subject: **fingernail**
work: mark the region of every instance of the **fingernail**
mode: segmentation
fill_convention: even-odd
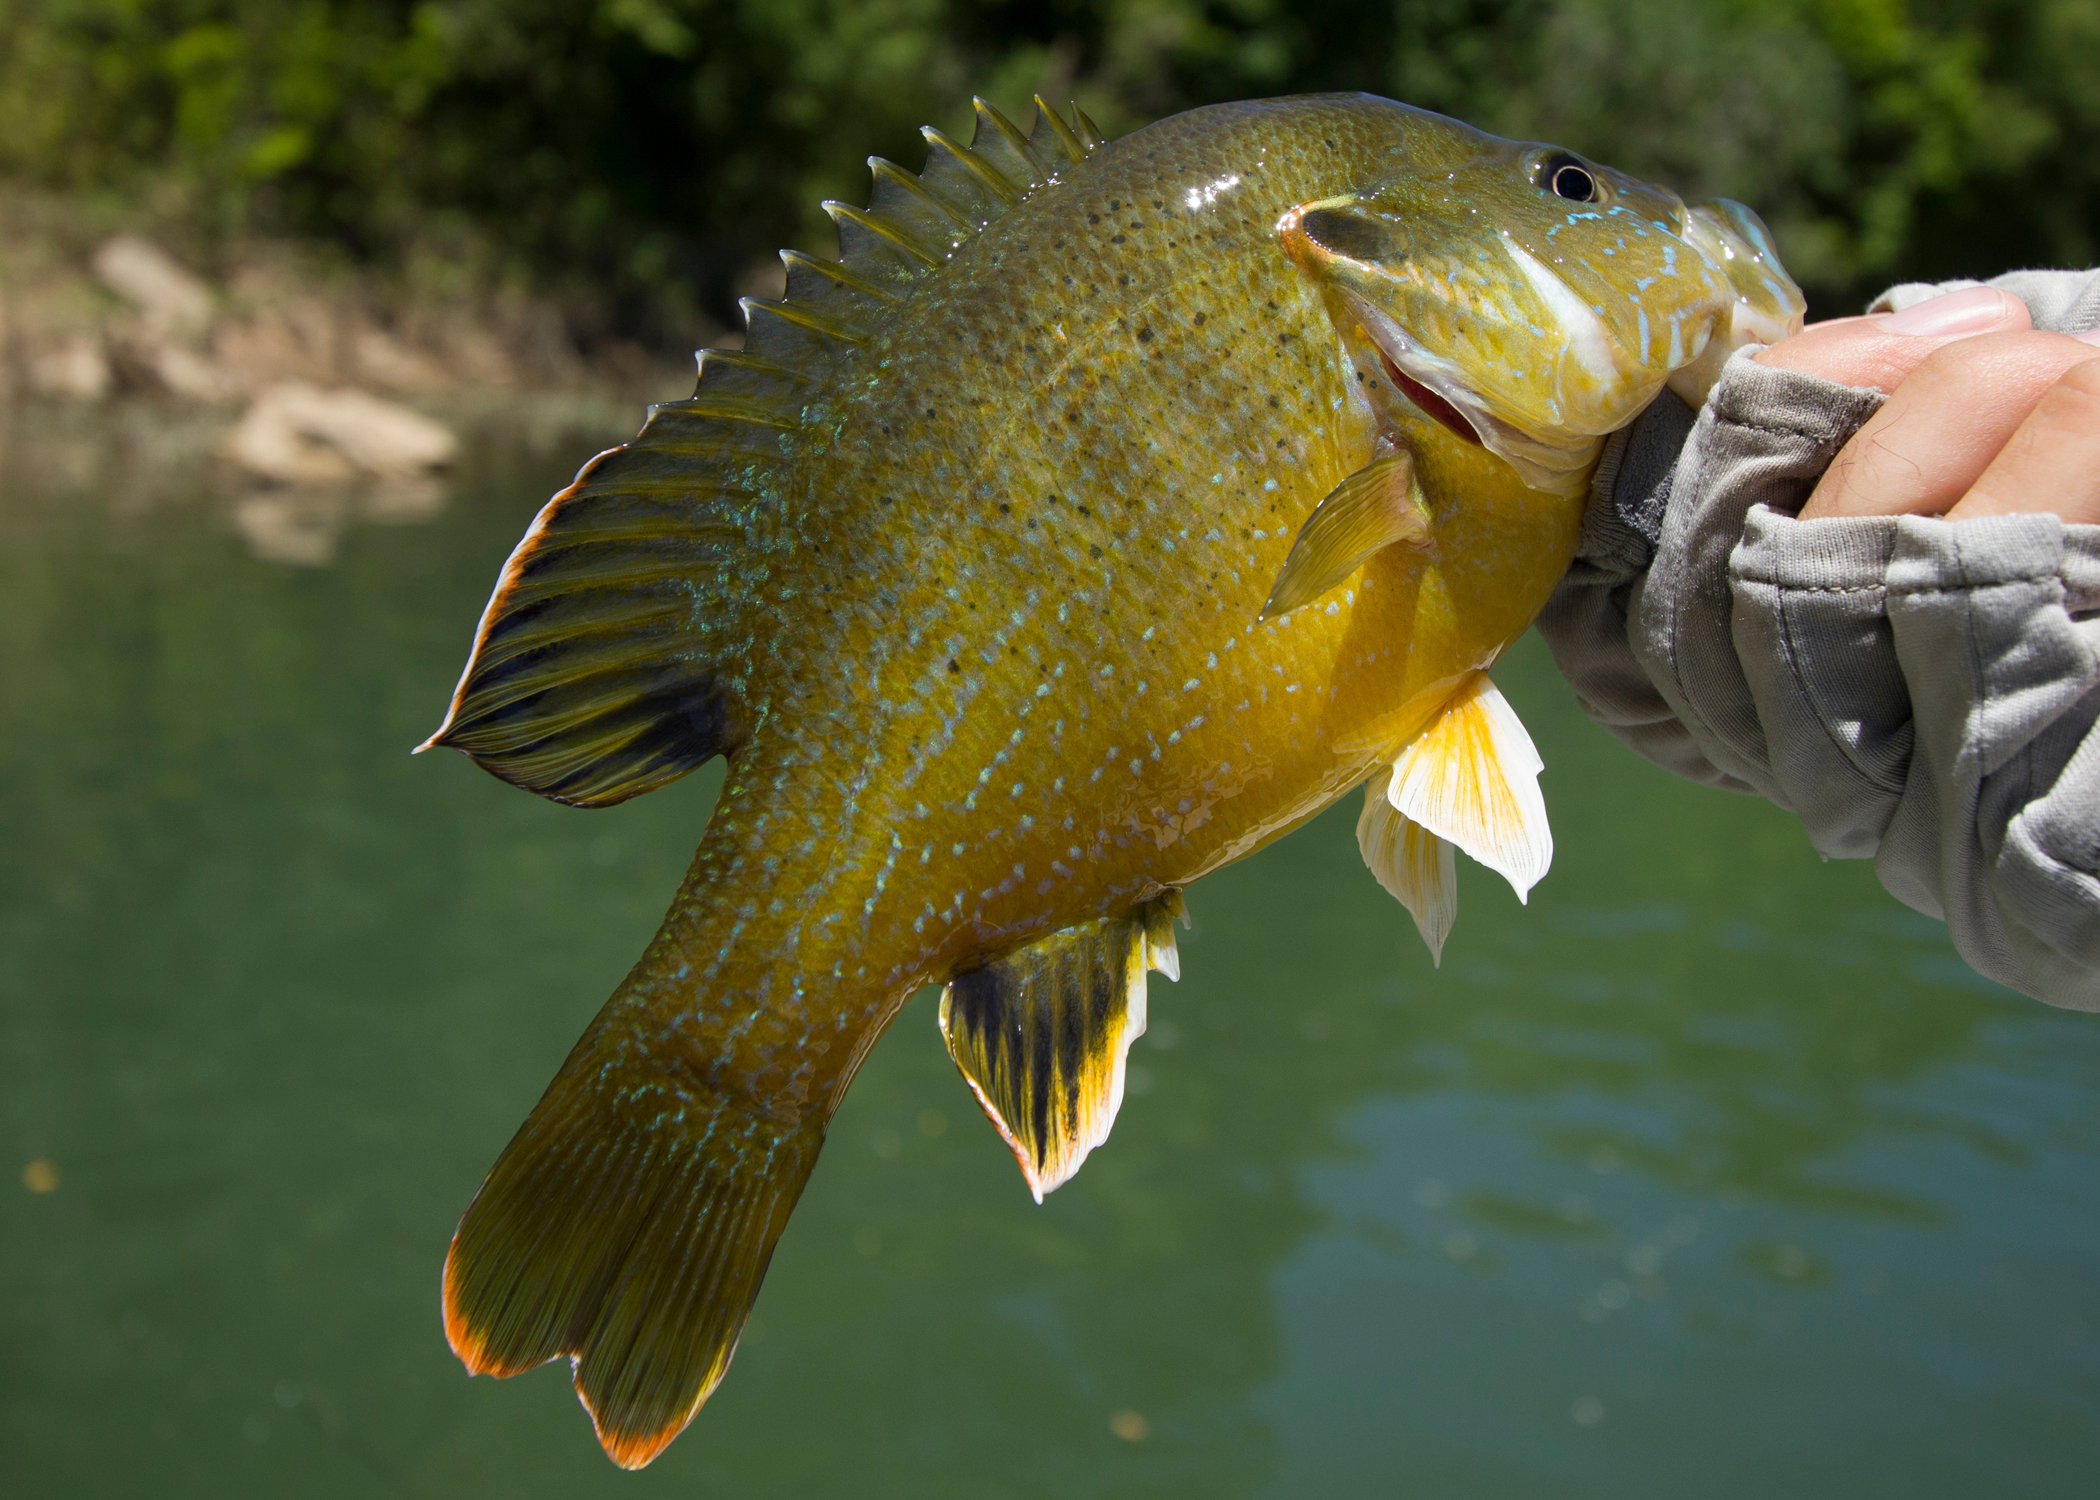
[[[2016,320],[2025,308],[2017,298],[1994,288],[1976,287],[1940,295],[1888,316],[1881,325],[1886,331],[1913,336],[1942,336],[1979,333],[1993,330]]]
[[[2069,335],[2077,340],[2100,346],[2100,329],[2093,329]]]

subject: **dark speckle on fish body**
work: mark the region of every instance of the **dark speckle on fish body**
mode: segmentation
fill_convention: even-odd
[[[505,575],[520,630],[486,661],[492,714],[532,712],[655,775],[647,754],[733,757],[719,802],[667,921],[491,1177],[523,1153],[671,1177],[579,1189],[565,1216],[497,1220],[478,1198],[456,1242],[529,1255],[618,1242],[605,1256],[476,1283],[479,1312],[447,1330],[471,1367],[505,1373],[580,1349],[593,1309],[519,1309],[518,1288],[633,1286],[605,1307],[708,1319],[706,1360],[649,1364],[650,1380],[592,1384],[596,1349],[643,1350],[647,1318],[584,1350],[576,1385],[627,1398],[665,1369],[692,1380],[646,1429],[602,1428],[616,1457],[643,1462],[690,1416],[720,1368],[832,1112],[865,1054],[910,994],[1175,891],[1302,823],[1393,757],[1524,629],[1574,552],[1581,496],[1527,488],[1509,462],[1433,420],[1363,347],[1369,336],[1289,228],[1295,215],[1380,184],[1403,196],[1460,161],[1526,214],[1539,206],[1517,146],[1370,96],[1334,94],[1196,110],[1086,153],[1040,132],[1030,149],[1069,153],[1070,168],[1036,178],[1009,139],[1010,171],[934,139],[940,167],[839,224],[844,263],[795,262],[786,307],[754,305],[745,350],[707,356],[698,397],[658,408],[647,433],[555,501],[578,515],[575,535],[536,531],[518,553],[540,571]],[[1359,560],[1314,606],[1267,618],[1264,606],[1300,531],[1347,479],[1404,460],[1434,522],[1431,547],[1389,546]],[[1474,277],[1467,203],[1427,218],[1409,264]],[[692,1226],[734,1226],[737,1283],[691,1296]],[[612,548],[603,588],[627,611],[565,616],[561,586],[593,548]],[[520,783],[569,763],[500,722],[488,741]],[[546,662],[545,627],[572,620],[584,646],[532,697],[517,682]],[[1465,283],[1456,302],[1494,312],[1522,279],[1506,246],[1500,283]],[[620,1259],[666,1224],[661,1277],[622,1281]],[[631,696],[602,721],[570,711],[576,682]],[[1503,316],[1513,354],[1491,367],[1508,380],[1540,340]],[[1424,297],[1408,335],[1433,342],[1449,305]],[[569,1104],[579,1080],[609,1080],[615,1098]],[[586,1119],[602,1132],[580,1143],[536,1135]],[[1178,229],[1170,239],[1136,216],[1148,202]],[[694,1130],[659,1139],[647,1123],[691,1117]]]

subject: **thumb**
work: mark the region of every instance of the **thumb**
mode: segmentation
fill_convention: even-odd
[[[1930,353],[1955,340],[1988,333],[2025,331],[2033,326],[2027,308],[2016,296],[1994,288],[1976,286],[1931,298],[1896,313],[1831,320],[1811,325],[1801,334],[1768,347],[1753,357],[1768,366],[1796,370],[1849,386],[1893,392]]]

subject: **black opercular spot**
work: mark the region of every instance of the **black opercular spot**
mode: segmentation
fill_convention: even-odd
[[[1319,245],[1338,255],[1364,261],[1380,259],[1389,251],[1390,241],[1384,226],[1378,220],[1344,209],[1323,208],[1308,212],[1301,221],[1304,232]]]
[[[1548,157],[1540,164],[1538,181],[1541,187],[1560,198],[1577,202],[1596,202],[1599,196],[1599,187],[1595,175],[1573,156],[1564,153]]]

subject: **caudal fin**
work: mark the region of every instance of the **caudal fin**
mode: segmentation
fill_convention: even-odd
[[[629,1470],[646,1465],[687,1425],[725,1371],[774,1249],[822,1144],[822,1122],[785,1123],[741,1113],[721,1100],[667,1097],[668,1087],[610,1094],[595,1070],[565,1068],[496,1163],[459,1224],[447,1257],[442,1294],[447,1338],[471,1373],[510,1376],[567,1355],[575,1386],[608,1456]]]

